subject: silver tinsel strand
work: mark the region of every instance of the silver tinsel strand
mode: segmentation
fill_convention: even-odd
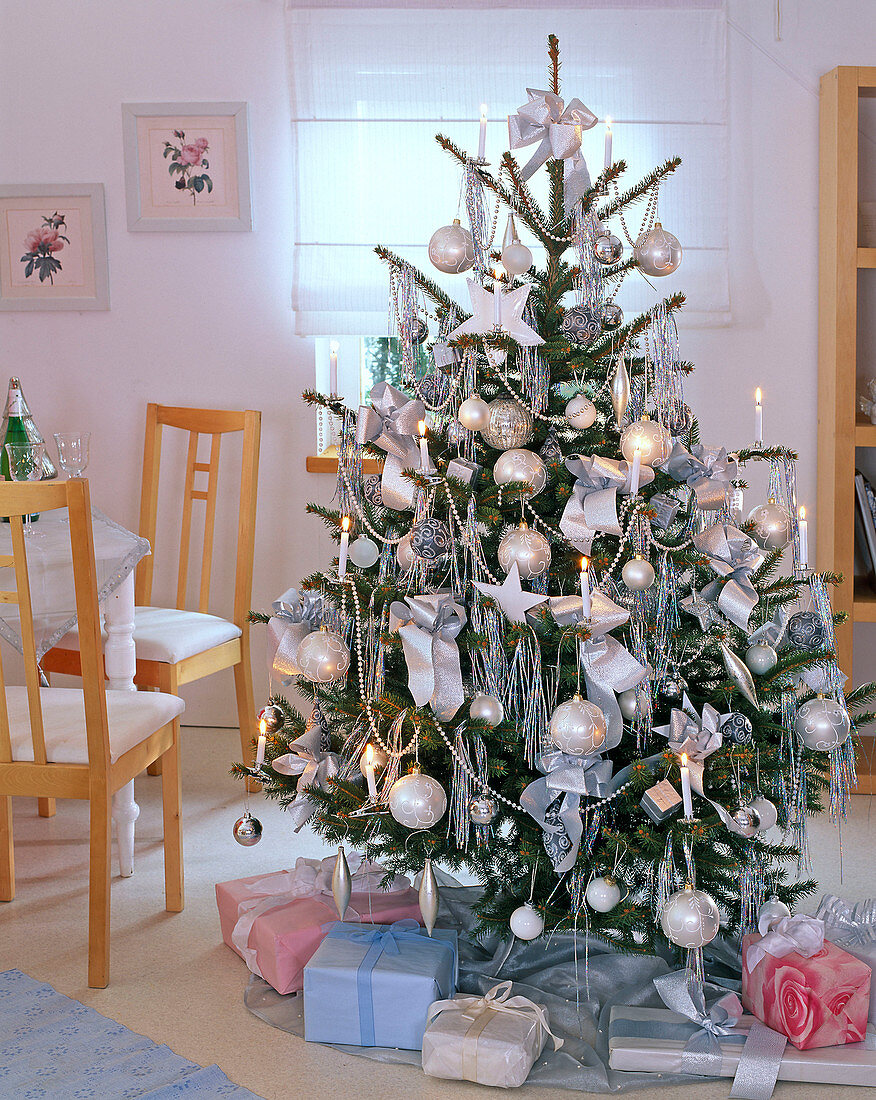
[[[354,517],[358,514],[357,507],[364,511],[365,505],[362,490],[362,447],[356,443],[356,414],[351,410],[345,408],[337,446],[338,454],[338,476],[335,496],[342,516]]]
[[[489,227],[489,217],[487,209],[483,184],[474,162],[468,161],[465,168],[465,202],[473,244],[474,258],[474,271],[479,276],[483,276],[486,269],[490,242],[487,238]]]
[[[447,837],[453,837],[457,849],[464,851],[468,848],[471,821],[469,814],[469,807],[472,797],[473,786],[471,776],[472,766],[468,751],[467,740],[464,735],[465,721],[457,728],[454,740],[454,753]]]
[[[534,767],[536,757],[542,750],[548,720],[546,703],[543,692],[541,650],[532,633],[526,633],[517,642],[508,673],[504,702],[506,712],[515,725],[524,742],[524,756],[530,767]]]

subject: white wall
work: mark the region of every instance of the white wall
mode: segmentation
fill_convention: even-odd
[[[304,456],[312,449],[313,419],[297,396],[313,380],[310,344],[293,336],[289,309],[294,205],[282,0],[152,0],[149,4],[101,0],[0,0],[0,182],[102,181],[106,187],[112,309],[105,313],[0,313],[0,373],[19,373],[42,432],[88,428],[95,434],[90,474],[96,503],[130,526],[136,523],[145,401],[263,409],[264,425],[253,604],[259,608],[327,558],[332,547],[318,522],[302,513],[306,500],[331,496],[333,478],[304,474]],[[819,75],[838,64],[876,63],[876,28],[871,0],[783,0],[782,41],[773,41],[773,5],[762,0],[729,0],[730,206],[732,326],[718,330],[682,330],[682,353],[699,365],[687,392],[702,421],[704,438],[737,445],[751,438],[753,387],[765,388],[767,436],[800,450],[800,500],[815,503],[817,283],[817,91]],[[126,230],[120,108],[121,102],[243,100],[250,104],[255,230],[252,234],[131,234]],[[233,724],[232,694],[216,679],[187,690],[190,720]],[[257,635],[256,692],[266,689]],[[448,196],[456,195],[457,179],[448,170]],[[629,12],[630,34],[636,34],[636,12]]]

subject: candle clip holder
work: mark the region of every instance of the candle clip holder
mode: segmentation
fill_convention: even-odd
[[[760,440],[755,440],[753,444],[754,449],[759,450],[763,450],[764,446],[764,442],[761,438]]]

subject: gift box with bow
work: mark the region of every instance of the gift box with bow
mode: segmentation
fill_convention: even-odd
[[[325,1043],[420,1050],[429,1007],[437,1000],[451,997],[455,991],[458,963],[456,931],[434,928],[431,938],[413,919],[393,923],[365,928],[347,923],[334,922],[304,970],[304,1012],[305,1040]]]
[[[331,891],[334,856],[320,861],[301,857],[293,869],[218,883],[215,888],[223,941],[243,959],[253,973],[264,978],[277,992],[284,994],[302,990],[304,967],[324,938],[326,925],[336,919],[337,913]],[[357,865],[355,856],[350,855],[353,892],[345,917],[364,923],[391,922],[408,918],[419,921],[418,895],[404,876],[394,876],[386,890],[379,887],[387,874],[381,866],[372,863]]]
[[[555,1051],[563,1042],[552,1034],[545,1008],[522,996],[511,996],[512,982],[506,981],[495,986],[483,996],[463,996],[435,1002],[429,1009],[423,1043],[422,1065],[426,1075],[453,1080],[466,1080],[498,1087],[517,1087],[523,1084],[550,1035]]]
[[[872,899],[852,904],[833,895],[824,895],[815,915],[825,923],[825,934],[832,942],[871,967],[876,967],[876,902]],[[876,1024],[876,985],[871,978],[869,1020],[870,1024]]]

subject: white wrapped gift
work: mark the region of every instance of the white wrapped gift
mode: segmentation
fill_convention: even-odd
[[[825,937],[842,949],[870,966],[876,975],[876,900],[872,899],[856,903],[850,903],[833,895],[825,895],[821,900],[815,915],[825,923]],[[876,978],[871,982],[870,997],[869,1023],[876,1024]]]
[[[466,1080],[499,1087],[517,1087],[523,1084],[549,1036],[557,1050],[563,1042],[551,1033],[546,1009],[522,996],[510,997],[512,982],[506,981],[495,986],[483,997],[461,996],[433,1003],[429,1010],[422,1048],[422,1068],[427,1075],[452,1080]]]

